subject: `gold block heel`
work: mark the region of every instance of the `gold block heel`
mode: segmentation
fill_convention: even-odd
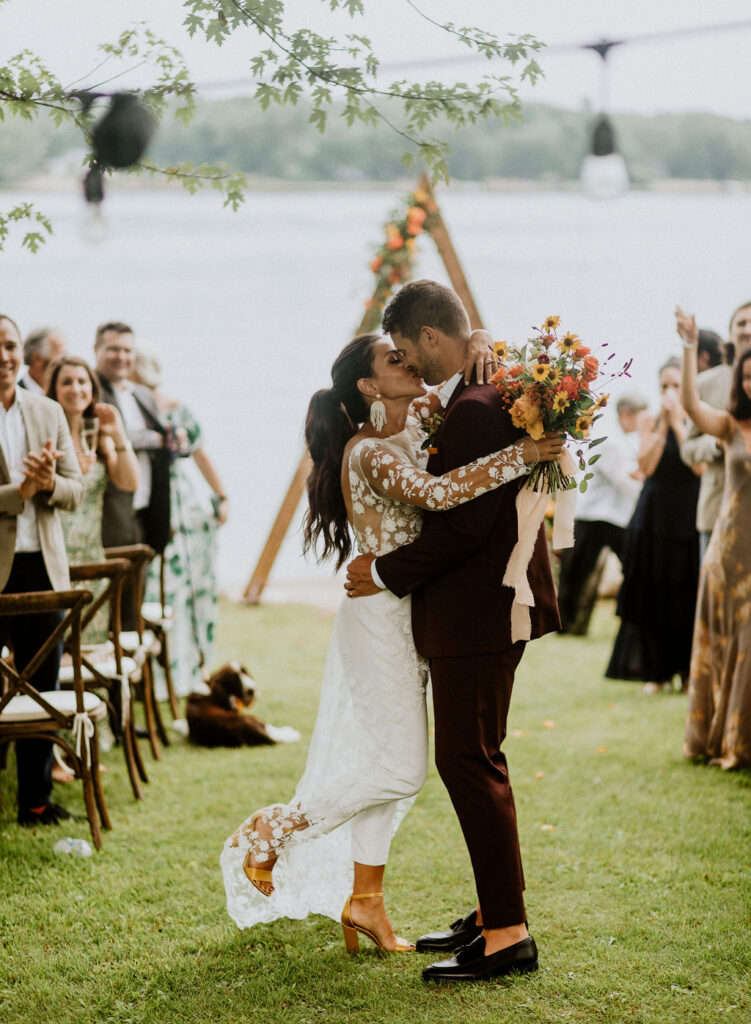
[[[383,892],[376,893],[351,894],[348,898],[342,911],[341,920],[344,936],[345,945],[348,952],[359,952],[359,940],[358,933],[363,935],[370,939],[381,952],[401,952],[406,953],[415,951],[415,945],[402,938],[396,936],[396,946],[392,949],[385,946],[377,934],[365,927],[357,924],[351,919],[351,900],[358,900],[383,897]]]
[[[252,851],[248,850],[243,862],[243,869],[246,876],[253,885],[260,893],[266,897],[270,897],[274,890],[273,884],[270,887],[270,891],[266,891],[259,883],[272,883],[272,870],[267,866],[258,866],[251,864],[250,859],[252,855]],[[256,831],[256,822],[264,812],[264,809],[254,814],[251,818],[249,824],[251,831]],[[272,869],[276,858],[271,863]],[[267,861],[263,863],[267,865],[271,862]]]

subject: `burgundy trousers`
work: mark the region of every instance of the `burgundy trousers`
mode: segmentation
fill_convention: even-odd
[[[519,641],[506,651],[481,655],[431,659],[430,663],[435,719],[436,766],[452,800],[470,854],[484,926],[488,928],[499,928],[522,923],[526,918],[523,896],[524,883],[514,802],[505,757],[500,748],[506,734],[506,725],[515,672],[526,644]]]

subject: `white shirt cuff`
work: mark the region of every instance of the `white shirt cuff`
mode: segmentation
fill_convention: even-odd
[[[380,589],[385,590],[387,589],[386,585],[384,584],[379,575],[376,568],[376,564],[375,559],[371,564],[371,573],[374,584]]]

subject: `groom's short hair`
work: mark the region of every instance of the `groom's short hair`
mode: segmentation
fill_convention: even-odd
[[[451,289],[435,281],[423,279],[405,284],[389,302],[383,312],[382,331],[387,334],[397,331],[406,338],[414,342],[418,340],[422,326],[431,326],[451,337],[460,337],[467,333],[469,325],[468,316],[458,295]]]

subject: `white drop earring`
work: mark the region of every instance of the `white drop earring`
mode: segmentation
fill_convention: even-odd
[[[370,407],[370,420],[372,425],[376,431],[380,432],[385,425],[387,419],[386,408],[379,393],[376,393],[375,398]]]

